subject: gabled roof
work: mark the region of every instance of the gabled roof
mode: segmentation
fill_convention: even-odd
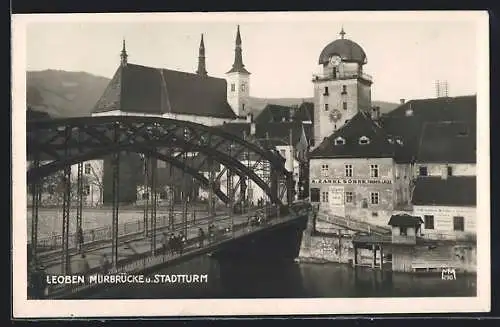
[[[314,120],[314,103],[310,102],[303,102],[298,108],[298,109],[295,113],[294,119],[298,120],[303,121],[309,121],[313,122]]]
[[[105,91],[94,107],[93,113],[105,112],[112,110],[120,110],[126,112],[153,114],[173,113],[233,119],[237,118],[227,101],[227,82],[223,79],[166,69],[155,68],[127,63],[129,64],[119,67]]]
[[[350,121],[324,140],[320,145],[311,152],[309,157],[312,159],[317,158],[384,158],[389,157],[394,158],[399,145],[395,142],[391,143],[389,137],[378,123],[372,120],[371,116],[367,113],[363,112],[358,112]],[[360,144],[359,141],[362,136],[366,136],[369,140],[369,144]],[[336,145],[335,140],[340,137],[345,140],[345,144]]]
[[[277,122],[300,121],[307,121],[314,122],[314,104],[309,102],[304,102],[298,106],[287,106],[272,104],[267,104],[264,108],[260,113],[255,119],[255,123],[270,123]]]
[[[423,222],[421,218],[417,216],[413,216],[406,214],[399,214],[395,215],[392,215],[388,223],[388,225],[392,226],[407,227],[416,227],[422,224],[423,224]]]
[[[418,151],[416,158],[416,162],[431,163],[476,163],[476,130],[475,126],[471,126],[466,122],[428,122],[423,125],[422,134]]]
[[[417,178],[412,198],[412,205],[432,205],[455,206],[476,206],[476,176],[450,176],[445,179],[438,177],[421,177]]]

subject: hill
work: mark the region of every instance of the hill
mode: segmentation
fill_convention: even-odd
[[[27,71],[27,104],[36,110],[43,111],[54,117],[64,117],[85,116],[89,115],[94,105],[101,96],[109,82],[108,78],[94,75],[84,72],[72,72],[57,70],[46,70],[42,71]],[[285,105],[283,106],[299,105],[303,102],[312,102],[312,98],[266,98],[250,97],[248,106],[256,116],[267,104]],[[390,111],[397,107],[398,103],[394,103],[379,101],[373,101],[373,105],[381,107],[381,113],[385,113]]]

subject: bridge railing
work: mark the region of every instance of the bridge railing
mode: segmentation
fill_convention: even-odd
[[[84,230],[83,233],[84,244],[88,244],[103,241],[110,240],[112,236],[112,225],[107,225],[101,227]],[[58,234],[59,235],[53,235],[49,237],[42,238],[37,241],[37,251],[40,253],[51,251],[62,248],[62,235]],[[139,219],[119,224],[118,229],[118,237],[131,234],[144,232],[144,223],[143,219]],[[169,225],[169,215],[156,216],[156,224],[157,228],[162,228]],[[75,234],[69,234],[69,248],[77,248],[77,238]],[[188,221],[203,218],[199,212],[188,213]],[[173,223],[180,221],[182,218],[182,213],[174,212],[173,215]],[[30,239],[27,243],[30,244]]]
[[[267,208],[267,214],[264,219],[257,223],[250,218],[255,217],[255,212],[244,215],[249,217],[247,220],[231,226],[231,217],[226,216],[218,219],[215,222],[219,227],[212,237],[207,234],[202,239],[200,236],[192,237],[187,239],[182,253],[162,252],[162,244],[158,244],[154,255],[150,252],[143,253],[120,260],[117,264],[116,268],[111,269],[109,273],[114,275],[139,273],[168,262],[187,254],[191,254],[209,247],[214,247],[235,238],[264,229],[295,216],[281,214],[282,208],[278,211],[277,207]],[[65,284],[53,285],[48,291],[48,298],[55,298],[63,296],[67,296],[81,292],[99,285],[98,283],[92,284],[88,282],[88,277],[102,272],[99,266],[86,272],[86,283],[78,285],[76,284]],[[189,227],[200,226],[198,227],[207,226],[213,221],[205,221],[201,220],[196,224],[194,224]]]

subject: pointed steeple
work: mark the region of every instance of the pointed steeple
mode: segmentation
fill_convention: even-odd
[[[123,39],[123,42],[122,49],[120,57],[121,57],[121,64],[122,66],[126,66],[127,64],[128,55],[126,51],[126,46],[125,39]]]
[[[236,72],[246,74],[250,74],[245,68],[244,63],[243,65],[242,55],[241,38],[239,24],[237,27],[236,41],[235,44],[235,56],[233,65],[231,70],[226,73],[232,73]]]
[[[344,39],[345,34],[346,34],[344,30],[343,25],[340,32],[341,33],[339,33],[341,37],[341,39]]]
[[[205,59],[205,54],[204,37],[202,33],[201,35],[201,39],[199,48],[198,67],[197,71],[195,72],[199,75],[203,76],[207,76],[206,66]]]

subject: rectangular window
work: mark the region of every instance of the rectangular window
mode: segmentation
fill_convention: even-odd
[[[89,163],[85,163],[84,168],[84,174],[88,175],[89,174],[91,173],[91,164]]]
[[[353,175],[353,169],[352,165],[348,164],[349,165],[345,165],[345,176],[348,177],[352,177]]]
[[[372,212],[372,217],[378,217],[378,213],[379,212],[376,211]]]
[[[345,202],[348,203],[353,203],[353,196],[354,198],[353,192],[345,192]]]
[[[370,165],[370,177],[374,178],[378,178],[379,176],[379,170],[378,165]]]
[[[371,203],[372,205],[376,205],[379,204],[379,193],[377,192],[371,192]]]
[[[88,185],[84,185],[83,194],[85,195],[89,195],[90,193],[90,185],[86,184]]]
[[[454,231],[464,231],[464,217],[460,216],[456,216],[454,217],[453,218],[453,227]]]
[[[427,167],[425,166],[420,166],[419,169],[419,176],[427,176],[428,172],[427,171]]]
[[[310,193],[311,202],[319,202],[320,200],[320,189],[318,188],[311,188],[310,191],[311,195]]]
[[[231,92],[235,92],[235,85],[233,82],[231,85]]]
[[[322,192],[322,202],[328,202],[328,192]]]
[[[402,227],[401,225],[400,230],[400,235],[403,236],[407,236],[407,227]]]
[[[328,164],[322,164],[321,169],[322,176],[326,177],[327,175],[328,177],[329,168]]]
[[[245,92],[245,86],[246,88],[245,84],[241,84],[241,91],[244,92]]]
[[[346,85],[342,85],[342,94],[347,94],[347,86]]]
[[[450,166],[448,166],[447,169],[447,174],[448,176],[452,176],[453,174],[453,168]]]
[[[326,103],[324,106],[325,111],[328,111],[329,109],[329,105]]]
[[[434,216],[432,215],[425,215],[424,218],[424,228],[427,229],[434,229]]]
[[[165,161],[161,160],[157,160],[157,167],[160,168],[165,168],[167,167],[167,163]]]
[[[328,96],[329,94],[329,90],[327,86],[324,88],[324,94],[322,95]]]
[[[347,102],[343,102],[342,105],[344,110],[347,110]]]

